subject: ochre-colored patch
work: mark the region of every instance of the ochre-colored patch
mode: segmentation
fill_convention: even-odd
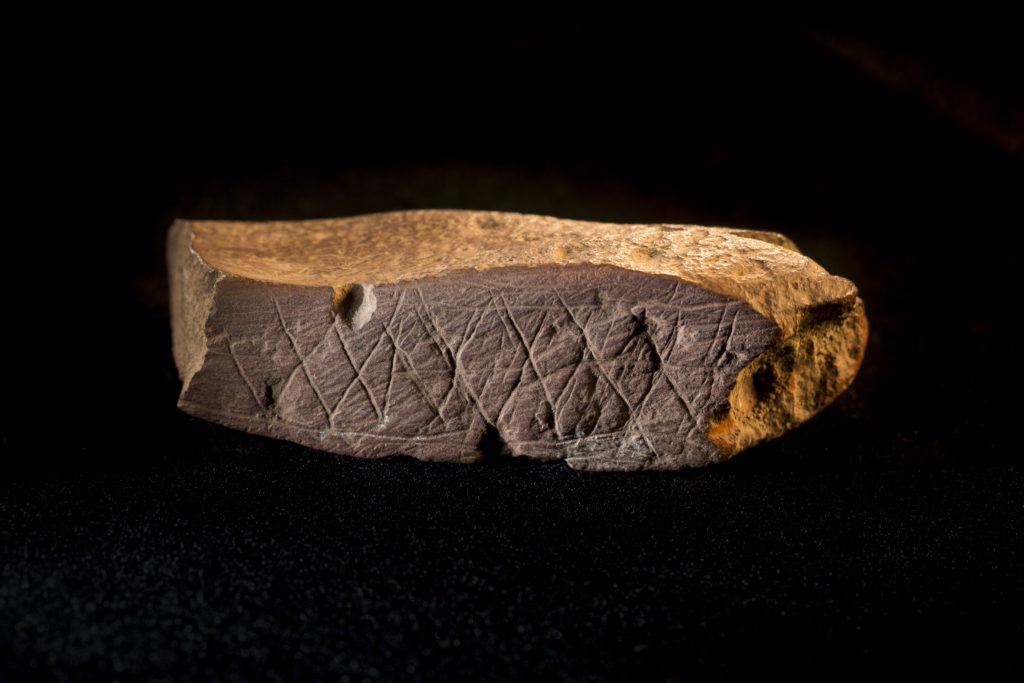
[[[335,316],[340,314],[343,304],[348,295],[348,294],[352,287],[352,284],[348,284],[344,285],[333,287],[332,304],[332,309]]]
[[[827,406],[850,385],[862,362],[867,341],[868,325],[862,300],[857,297],[849,303],[845,314],[835,318],[816,321],[812,316],[792,335],[747,364],[740,372],[729,398],[729,412],[717,421],[712,421],[708,436],[721,451],[723,460],[758,443],[778,436],[813,416]]]

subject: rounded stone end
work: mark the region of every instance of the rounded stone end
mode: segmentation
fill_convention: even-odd
[[[861,365],[867,341],[868,327],[863,301],[854,295],[849,300],[818,305],[804,310],[801,321],[795,332],[753,360],[742,369],[730,394],[728,412],[712,422],[707,436],[721,451],[723,460],[758,443],[775,438],[812,417],[834,401],[836,397],[849,387]]]

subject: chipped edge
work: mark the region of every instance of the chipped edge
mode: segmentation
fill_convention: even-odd
[[[216,286],[226,276],[223,272],[209,266],[193,247],[194,234],[190,221],[178,219],[174,222],[168,232],[167,245],[167,260],[170,288],[169,292],[172,334],[172,349],[179,376],[183,383],[181,397],[185,396],[192,378],[203,366],[208,349],[206,329],[206,323],[214,298]]]

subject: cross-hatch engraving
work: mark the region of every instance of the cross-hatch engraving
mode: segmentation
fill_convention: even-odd
[[[356,450],[367,438],[426,443],[446,436],[471,448],[486,428],[495,429],[511,447],[545,454],[552,448],[578,454],[597,449],[606,457],[651,459],[681,449],[702,435],[701,424],[726,394],[735,371],[766,346],[773,327],[742,304],[675,282],[648,279],[638,282],[611,282],[600,287],[530,286],[508,289],[489,282],[377,287],[377,314],[357,331],[337,317],[323,319],[304,313],[302,297],[268,297],[292,361],[279,369],[282,403],[274,418],[309,429],[309,412],[301,418],[288,412],[301,405],[320,406],[320,438],[338,437]],[[258,389],[264,379],[246,371],[248,347],[225,334],[226,351],[259,415],[268,408]]]

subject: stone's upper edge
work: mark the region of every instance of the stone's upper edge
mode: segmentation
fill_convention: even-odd
[[[202,262],[226,275],[283,284],[337,287],[356,283],[381,284],[439,276],[464,269],[486,270],[514,266],[609,264],[637,272],[674,276],[720,294],[743,300],[759,313],[774,321],[786,337],[798,328],[803,310],[825,303],[854,300],[858,291],[851,281],[830,274],[798,251],[792,242],[778,233],[684,225],[602,223],[507,212],[456,210],[420,210],[370,214],[338,219],[257,222],[191,221],[191,249]]]

